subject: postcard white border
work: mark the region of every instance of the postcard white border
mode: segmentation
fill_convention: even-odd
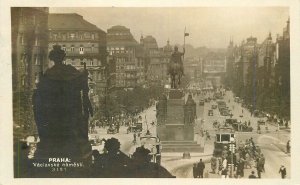
[[[262,184],[282,185],[287,184],[300,185],[300,119],[298,115],[300,115],[300,50],[300,0],[242,0],[204,0],[200,1],[194,0],[134,0],[136,1],[114,0],[110,1],[106,0],[85,0],[81,1],[77,0],[18,0],[0,0],[0,62],[0,126],[1,147],[0,154],[0,185],[23,184],[33,185],[40,184],[46,185],[55,184],[100,184],[104,183],[113,184],[152,184],[176,184],[181,185],[185,184],[189,185],[194,184],[223,184],[247,184],[252,185],[257,183]],[[18,6],[32,7],[30,6],[45,7],[125,7],[192,7],[196,6],[201,7],[217,7],[232,6],[236,7],[255,6],[261,7],[268,6],[287,6],[290,8],[291,30],[291,100],[292,140],[291,179],[274,179],[270,180],[264,179],[259,180],[237,179],[150,179],[102,179],[100,178],[94,179],[17,179],[13,178],[13,155],[12,148],[13,144],[12,133],[12,95],[11,91],[12,87],[11,57],[10,8]]]

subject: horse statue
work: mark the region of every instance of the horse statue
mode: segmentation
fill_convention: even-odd
[[[184,52],[182,53],[178,51],[178,47],[176,45],[174,48],[174,51],[171,56],[170,61],[168,68],[168,74],[170,75],[171,81],[171,88],[177,89],[176,88],[180,85],[182,74],[183,76],[183,66],[182,57],[184,54]]]

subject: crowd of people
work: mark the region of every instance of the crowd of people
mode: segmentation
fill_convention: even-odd
[[[217,174],[222,176],[222,178],[226,178],[230,175],[233,177],[238,178],[242,178],[245,176],[244,171],[244,169],[249,169],[256,168],[258,178],[261,178],[261,173],[265,172],[265,157],[261,151],[261,149],[254,143],[253,138],[251,138],[246,140],[243,144],[238,147],[234,154],[231,155],[231,152],[227,150],[227,146],[226,148],[225,146],[221,157],[212,156],[210,161],[212,173]],[[231,164],[233,164],[233,167],[231,167]],[[231,169],[233,173],[230,172]]]
[[[93,154],[92,175],[93,177],[124,178],[174,178],[174,176],[164,168],[157,163],[151,162],[151,154],[150,156],[151,151],[147,149],[142,146],[137,148],[130,159],[127,155],[120,151],[120,142],[114,138],[110,139],[106,140],[104,147],[104,153],[100,154],[97,150],[93,150]]]

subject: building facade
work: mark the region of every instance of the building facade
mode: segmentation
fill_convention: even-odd
[[[18,7],[13,7],[11,10],[11,22],[12,44],[12,68],[13,102],[13,115],[14,125],[18,125],[25,129],[27,134],[36,133],[32,109],[32,97],[33,91],[36,87],[36,83],[38,83],[40,76],[46,69],[48,65],[48,8]],[[16,134],[15,129],[13,134]]]
[[[110,74],[110,88],[132,88],[143,85],[145,81],[144,68],[144,58],[143,51],[140,47],[138,43],[134,38],[129,29],[124,26],[117,25],[112,27],[107,30],[107,51],[109,55],[109,64],[115,72]]]
[[[258,44],[257,39],[252,36],[248,38],[246,42],[243,41],[240,46],[233,46],[233,43],[230,43],[227,49],[227,66],[232,72],[231,76],[227,72],[228,81],[236,96],[242,97],[252,110],[262,110],[288,120],[290,119],[290,39],[289,20],[280,37],[278,34],[276,40],[273,40],[271,33],[269,33],[262,43]]]
[[[91,98],[94,103],[94,105],[98,103],[98,96],[104,95],[107,84],[106,79],[106,66],[107,62],[106,43],[106,33],[94,25],[83,19],[82,15],[74,14],[49,14],[49,45],[48,47],[49,51],[52,50],[53,45],[61,45],[62,49],[66,51],[65,64],[73,66],[79,70],[83,70],[83,63],[85,63],[88,71],[90,80],[89,82],[90,92],[92,96]],[[49,67],[53,66],[53,62],[49,62]]]
[[[12,57],[13,79],[13,91],[28,90],[32,90],[39,79],[39,75],[48,67],[48,62],[47,58],[48,52],[47,47],[48,49],[48,8],[11,8],[12,40]]]
[[[147,81],[149,85],[164,85],[169,84],[168,66],[173,49],[169,42],[169,40],[167,41],[167,45],[161,48],[158,47],[157,43],[155,38],[151,36],[147,36],[144,38],[142,37],[140,42],[144,49],[145,53],[145,59],[147,62],[147,72],[146,70]]]

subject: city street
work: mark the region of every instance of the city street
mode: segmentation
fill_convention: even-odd
[[[286,150],[285,146],[287,141],[290,140],[290,132],[285,130],[277,131],[277,126],[270,124],[268,126],[268,133],[263,127],[260,134],[257,133],[257,121],[262,118],[253,117],[247,109],[242,107],[240,103],[235,102],[233,94],[231,91],[227,91],[224,97],[224,100],[231,111],[232,109],[233,118],[241,122],[250,121],[251,125],[254,129],[252,132],[236,132],[236,139],[237,143],[241,143],[252,137],[257,146],[259,146],[266,159],[265,166],[265,171],[262,175],[262,178],[280,178],[280,174],[278,172],[281,165],[284,165],[287,169],[287,177],[290,177],[289,168],[290,170],[290,155],[286,154]],[[192,178],[193,176],[192,167],[201,157],[206,163],[205,173],[206,171],[206,177],[213,178],[221,178],[221,175],[209,173],[211,171],[209,162],[213,152],[216,129],[213,126],[213,122],[217,120],[219,122],[223,124],[228,116],[222,116],[218,109],[213,109],[213,116],[209,116],[208,112],[213,104],[216,104],[216,101],[205,102],[204,106],[200,106],[199,103],[200,99],[207,98],[208,96],[212,96],[212,93],[204,95],[196,95],[193,97],[197,105],[197,118],[195,126],[195,141],[203,146],[204,146],[204,153],[191,153],[191,159],[182,159],[182,153],[162,153],[162,166],[169,170],[175,176],[183,178]],[[120,132],[116,134],[107,134],[106,129],[100,128],[96,128],[97,134],[90,134],[90,137],[98,137],[107,139],[113,137],[117,138],[121,143],[121,151],[128,155],[134,152],[139,143],[135,145],[133,143],[133,133],[127,134],[127,127],[121,125]],[[150,132],[154,137],[156,134],[156,127],[149,124],[152,122],[156,123],[156,111],[155,106],[152,106],[141,113],[143,126],[142,136],[147,132],[147,126]],[[255,165],[250,169],[245,169],[245,174],[244,178],[247,178],[250,174],[252,170],[256,172]],[[202,138],[201,133],[202,130],[207,130],[212,138],[207,140],[205,134]]]

